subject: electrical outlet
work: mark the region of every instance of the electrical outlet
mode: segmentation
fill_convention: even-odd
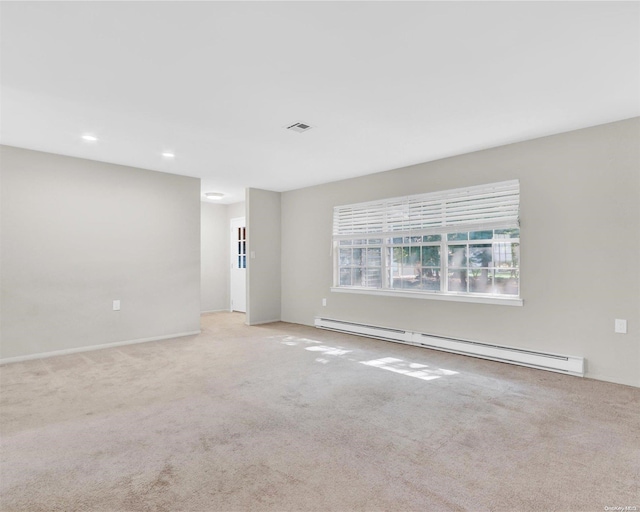
[[[328,299],[324,298],[322,300],[322,306],[326,306],[327,304],[327,300]]]
[[[113,300],[113,311],[119,311],[121,308],[121,304],[120,300]]]
[[[627,320],[625,319],[615,319],[615,333],[627,334]]]

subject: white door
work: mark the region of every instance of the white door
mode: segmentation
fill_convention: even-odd
[[[245,217],[231,219],[230,256],[231,260],[230,281],[230,310],[235,311],[246,312],[246,272],[247,256],[246,251],[247,245]]]

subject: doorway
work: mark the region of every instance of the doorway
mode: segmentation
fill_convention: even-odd
[[[231,219],[230,224],[230,256],[231,260],[230,281],[230,311],[246,312],[246,272],[247,256],[246,252],[247,246],[247,236],[245,221],[245,217]]]

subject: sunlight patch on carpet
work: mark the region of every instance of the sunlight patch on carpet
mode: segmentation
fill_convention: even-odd
[[[432,368],[425,364],[414,362],[407,362],[398,358],[389,357],[363,361],[361,361],[351,358],[357,354],[352,350],[348,350],[342,347],[334,347],[325,345],[320,341],[312,339],[292,336],[271,336],[267,339],[276,339],[282,344],[289,346],[297,346],[301,345],[305,350],[318,353],[322,356],[333,356],[339,358],[343,358],[350,353],[352,357],[345,358],[352,362],[356,362],[371,367],[378,368],[400,374],[426,381],[438,379],[445,376],[457,375],[459,372],[438,368]],[[314,360],[321,364],[327,364],[334,359],[323,357],[318,357]]]
[[[386,370],[427,381],[437,379],[445,376],[454,375],[459,372],[443,369],[431,369],[426,365],[419,363],[408,363],[401,359],[388,357],[367,361],[360,361],[361,364]]]

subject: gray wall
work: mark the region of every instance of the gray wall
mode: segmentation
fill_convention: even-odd
[[[197,179],[9,147],[1,147],[1,323],[0,358],[10,358],[136,340],[198,332],[200,327],[200,183]],[[121,299],[121,311],[112,311],[113,299]]]
[[[201,308],[202,312],[229,310],[229,224],[226,205],[208,203],[203,201],[201,205]]]
[[[280,320],[281,310],[281,278],[280,274],[281,264],[281,193],[257,189],[248,189],[246,197],[247,230],[248,244],[247,251],[250,256],[254,254],[255,258],[249,257],[247,267],[247,301],[246,324],[253,325]]]
[[[282,320],[311,325],[315,316],[361,322],[588,358],[587,377],[640,386],[640,155],[640,118],[622,121],[339,182],[282,193]],[[524,307],[515,307],[339,293],[332,293],[332,260],[330,256],[332,208],[337,205],[494,182],[519,178],[521,189],[521,288]],[[614,334],[614,318],[628,319],[628,335]],[[322,308],[321,302],[326,296],[329,304]]]
[[[230,307],[229,273],[230,269],[230,219],[245,216],[245,202],[222,205],[202,201],[201,206],[201,304],[202,312],[228,311]]]

